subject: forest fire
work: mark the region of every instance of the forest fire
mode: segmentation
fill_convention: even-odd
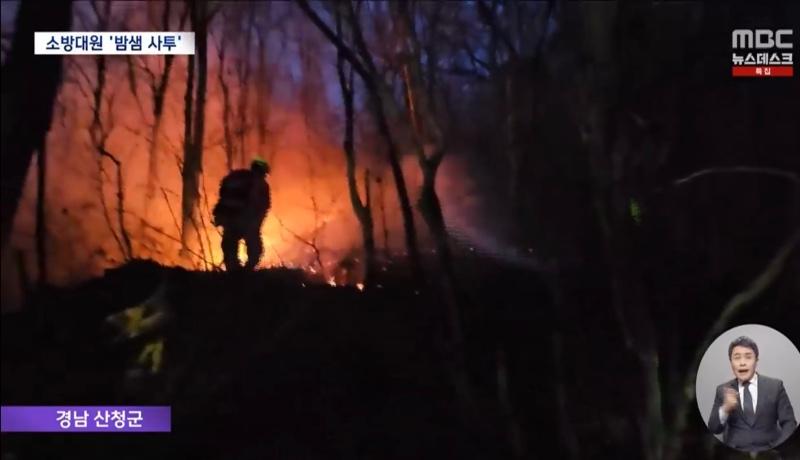
[[[265,139],[258,129],[245,129],[236,146],[227,146],[225,133],[237,119],[224,121],[225,100],[219,79],[213,79],[208,85],[203,160],[196,221],[182,225],[181,213],[183,120],[182,113],[186,66],[184,59],[175,59],[154,145],[152,103],[146,96],[150,90],[146,78],[130,79],[131,63],[111,57],[106,61],[107,73],[103,92],[110,100],[98,111],[89,96],[97,87],[97,59],[90,56],[72,56],[65,58],[65,77],[56,101],[55,120],[47,138],[49,162],[53,165],[46,173],[47,192],[45,213],[51,281],[62,284],[93,276],[130,258],[149,258],[164,264],[211,271],[222,267],[221,230],[211,224],[210,214],[217,200],[219,180],[232,168],[245,167],[253,154],[268,158],[272,171],[268,178],[273,204],[262,227],[264,253],[258,267],[299,266],[326,279],[333,275],[338,263],[346,259],[349,273],[336,283],[352,285],[361,281],[360,263],[352,261],[351,254],[362,246],[361,235],[348,195],[340,133],[332,128],[321,130],[307,107],[290,97],[271,97],[268,117],[259,121],[271,135]],[[383,250],[404,247],[402,216],[390,169],[384,157],[362,149],[356,176],[360,179],[369,168],[377,242]],[[469,201],[464,198],[472,193],[472,183],[452,155],[446,158],[436,183],[446,215],[470,219]],[[36,161],[30,167],[15,225],[14,245],[25,252],[28,270],[36,272],[32,249],[35,230]],[[225,83],[227,94],[274,94],[270,88],[287,88],[287,95],[303,95],[308,86],[320,85],[321,74],[296,83],[279,71],[273,82]],[[422,179],[414,157],[406,154],[401,160],[411,200],[415,202]],[[116,157],[120,166],[99,155],[88,134],[95,112],[100,114],[103,149]],[[158,56],[143,56],[136,67],[152,72],[159,67]],[[320,102],[315,111],[338,117],[337,108]],[[250,102],[241,108],[254,117],[258,112],[258,104]],[[215,74],[220,62],[210,55],[209,74]],[[362,198],[366,190],[362,179],[358,185]],[[239,248],[240,260],[246,260],[246,250]],[[426,243],[421,226],[422,245]],[[117,168],[122,184],[116,179]]]
[[[45,173],[44,219],[49,282],[65,284],[101,274],[103,270],[135,258],[196,270],[224,270],[220,228],[212,225],[211,212],[218,198],[218,183],[231,169],[244,168],[255,155],[266,158],[272,169],[267,179],[272,193],[272,205],[262,227],[263,254],[257,268],[299,267],[323,282],[353,286],[363,281],[363,267],[358,257],[363,243],[360,227],[350,200],[340,128],[342,115],[339,103],[322,96],[336,86],[333,66],[323,68],[304,55],[320,37],[301,32],[299,56],[278,59],[274,49],[263,50],[270,59],[246,64],[265,77],[258,79],[223,73],[225,68],[245,65],[234,44],[218,41],[222,29],[210,29],[209,54],[202,140],[202,160],[198,174],[198,191],[193,216],[184,214],[184,157],[191,146],[186,142],[185,93],[187,86],[187,60],[180,55],[167,63],[165,56],[135,56],[128,60],[120,56],[65,56],[64,79],[56,97],[53,123],[46,138],[49,167]],[[402,211],[391,168],[376,139],[370,139],[357,151],[358,161],[355,172],[358,193],[364,199],[369,187],[377,248],[384,252],[405,249]],[[452,152],[445,159],[437,178],[437,191],[449,224],[456,225],[472,219],[474,185]],[[28,172],[12,234],[12,244],[24,255],[24,268],[32,279],[38,277],[35,247],[38,162],[34,159]],[[417,159],[409,152],[399,157],[410,201],[416,204],[422,180]],[[148,22],[147,8],[129,8],[131,27]],[[422,217],[414,210],[421,247],[429,244]],[[295,76],[285,60],[300,59],[302,78]],[[331,59],[331,49],[318,45],[319,59]],[[159,77],[163,83],[163,95],[156,98]],[[246,261],[246,248],[239,246],[239,259]],[[21,267],[4,259],[4,265],[15,270]]]
[[[308,145],[310,136],[300,112],[282,111],[275,106],[272,116],[275,124],[283,127],[271,153],[273,172],[268,178],[273,197],[273,205],[262,227],[263,255],[258,267],[298,267],[332,285],[355,285],[362,281],[362,264],[350,255],[361,246],[360,230],[348,201],[342,155],[335,138],[327,142],[317,140]],[[175,166],[173,146],[179,142],[180,122],[165,115],[162,128],[164,154],[159,164],[159,193],[151,200],[140,200],[137,196],[146,184],[148,143],[133,133],[147,127],[135,118],[127,122],[128,128],[140,125],[139,129],[115,129],[108,141],[108,151],[121,151],[124,184],[125,230],[132,239],[134,258],[149,258],[164,264],[202,270],[222,269],[221,229],[211,226],[210,211],[217,199],[217,184],[225,172],[224,153],[213,141],[213,133],[222,130],[217,117],[209,118],[209,145],[203,170],[198,224],[189,231],[189,247],[185,252],[180,245],[180,172]],[[83,223],[81,232],[53,233],[50,237],[51,278],[55,282],[69,282],[95,275],[124,260],[119,247],[120,226],[113,217],[118,210],[117,189],[107,164],[100,170],[91,150],[79,145],[81,120],[91,116],[86,105],[80,102],[80,90],[65,84],[58,99],[65,105],[61,122],[53,127],[48,138],[50,161],[68,166],[52,176],[54,191],[48,195],[50,229],[75,227],[78,219]],[[371,184],[373,195],[382,187],[383,202],[374,208],[375,219],[380,222],[381,245],[398,248],[403,246],[402,222],[396,196],[390,193],[391,180]],[[449,160],[442,169],[440,180],[445,212],[469,219],[462,197],[470,192],[471,182]],[[35,163],[27,182],[16,226],[15,240],[18,247],[30,247],[33,241],[23,236],[32,234],[34,225]],[[137,105],[131,96],[121,89],[114,104],[120,120],[132,111],[125,104]],[[414,162],[411,156],[403,163],[409,185],[419,184]],[[83,162],[95,166],[95,171],[74,168],[70,166]],[[178,84],[168,96],[168,104],[176,104]],[[246,248],[240,244],[239,259],[246,262]],[[367,155],[374,168],[388,168]],[[384,177],[390,176],[387,169],[379,170]],[[208,110],[216,109],[212,98]],[[33,260],[29,259],[28,266],[33,269]]]
[[[293,265],[303,267],[312,275],[322,272],[328,278],[330,267],[360,245],[359,230],[346,196],[342,156],[333,139],[326,145],[320,140],[305,146],[310,134],[303,125],[303,115],[273,108],[274,123],[284,127],[275,143],[281,147],[271,153],[273,172],[268,179],[273,195],[273,205],[262,228],[262,238],[265,250],[259,268]],[[222,267],[221,232],[210,224],[210,211],[217,199],[216,185],[225,173],[224,153],[213,141],[213,133],[222,130],[217,117],[209,117],[209,136],[203,172],[198,224],[189,231],[189,251],[180,251],[180,176],[170,146],[179,142],[179,121],[166,116],[162,122],[163,151],[158,182],[161,192],[151,200],[141,201],[137,196],[146,184],[147,141],[134,134],[146,128],[139,119],[126,120],[126,129],[116,128],[109,137],[107,150],[121,153],[124,184],[125,230],[133,241],[133,257],[152,259],[168,265],[210,270]],[[54,281],[68,281],[90,276],[121,261],[118,239],[122,232],[114,216],[117,210],[117,187],[106,163],[101,171],[90,150],[79,145],[81,121],[91,116],[90,109],[80,101],[80,89],[65,84],[58,98],[64,106],[62,122],[54,126],[48,138],[50,161],[67,166],[51,176],[54,191],[48,195],[50,228],[74,227],[79,218],[83,223],[81,233],[52,233],[50,260]],[[32,243],[22,235],[33,234],[33,202],[36,182],[34,166],[28,180],[17,220],[16,245],[27,248]],[[383,243],[402,245],[400,218],[395,199],[387,192],[386,198],[378,216],[387,228],[381,228],[390,238]],[[122,120],[137,104],[121,86],[115,100],[114,113]],[[179,85],[167,95],[168,104],[177,104]],[[95,171],[70,167],[82,162],[95,166]],[[240,260],[246,260],[246,249],[239,247]],[[90,197],[98,197],[98,185],[102,191],[101,199],[93,202]],[[215,110],[213,99],[209,102],[209,110]],[[390,186],[391,182],[384,181],[382,186]],[[321,261],[315,261],[317,250]]]
[[[41,2],[0,1],[2,76],[2,425],[1,458],[147,458],[456,458],[464,460],[558,458],[718,459],[737,455],[722,444],[769,457],[800,458],[800,437],[794,435],[798,390],[797,313],[800,230],[796,92],[787,79],[754,62],[759,81],[730,78],[730,41],[771,33],[800,12],[800,3],[736,2],[310,1],[106,0]],[[732,360],[758,358],[758,382],[730,374]]]

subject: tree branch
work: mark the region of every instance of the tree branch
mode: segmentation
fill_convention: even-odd
[[[321,260],[321,253],[315,241],[308,240],[287,227],[280,218],[276,215],[275,217],[281,227],[284,229],[300,242],[310,247],[313,251],[315,255],[315,260],[319,267],[321,273],[324,271],[324,266]],[[314,230],[315,236],[316,240],[316,234],[319,230],[318,228]]]
[[[520,57],[510,38],[499,26],[493,13],[483,0],[478,0],[477,5],[479,15],[483,20],[501,40],[508,49],[513,61]]]
[[[125,249],[124,255],[126,259],[132,258],[133,254],[131,241],[124,224],[124,197],[121,166],[121,162],[114,155],[107,151],[103,145],[98,146],[98,151],[101,156],[110,158],[115,164],[117,171],[117,177],[118,221]]]
[[[319,16],[311,7],[306,0],[296,0],[297,4],[306,15],[328,39],[332,43],[348,62],[352,65],[354,70],[359,74],[367,85],[372,84],[372,75],[350,47],[341,40],[336,34]]]
[[[165,189],[164,187],[160,187],[161,191],[166,203],[174,224],[179,235],[181,230],[176,216],[172,208]],[[177,241],[181,241],[180,240],[176,238]]]
[[[693,180],[707,175],[718,174],[762,174],[783,177],[792,181],[796,184],[800,184],[800,177],[795,173],[774,168],[762,167],[738,166],[733,167],[720,167],[704,169],[693,173],[685,177],[673,181],[672,185],[677,187],[685,184]]]
[[[456,65],[452,65],[448,67],[441,68],[442,71],[448,74],[461,77],[466,77],[473,78],[480,81],[488,81],[488,77],[480,74],[477,70],[473,70],[463,67]]]
[[[359,53],[364,61],[367,69],[371,75],[377,75],[377,71],[371,54],[364,38],[361,27],[359,23],[360,3],[359,4],[359,9],[355,10],[351,1],[349,0],[346,3],[348,11],[347,19],[350,24],[354,40]]]

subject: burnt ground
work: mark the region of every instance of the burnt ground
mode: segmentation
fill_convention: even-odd
[[[526,458],[565,458],[563,434],[557,421],[558,386],[567,394],[568,422],[581,442],[580,458],[638,458],[639,444],[633,414],[641,401],[634,358],[623,352],[614,322],[598,301],[604,289],[582,280],[564,288],[589,307],[557,315],[544,277],[487,260],[460,263],[469,372],[479,405],[480,420],[473,423],[463,417],[443,365],[443,348],[437,340],[442,308],[434,294],[407,288],[406,280],[384,277],[381,288],[366,292],[309,281],[302,272],[279,268],[244,274],[192,272],[138,260],[76,287],[40,289],[24,311],[2,317],[2,404],[8,405],[171,405],[172,434],[3,434],[3,459],[68,458],[97,459],[169,459],[477,458],[511,458],[504,413],[498,408],[497,349],[505,351],[512,411],[524,434]],[[171,320],[155,335],[119,342],[105,317],[146,300],[164,279]],[[160,373],[134,376],[129,372],[145,340],[157,336],[165,339],[163,366]],[[705,449],[702,421],[692,419],[689,449]],[[556,338],[563,342],[560,361],[553,349]]]

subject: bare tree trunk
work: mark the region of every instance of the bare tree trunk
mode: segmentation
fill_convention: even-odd
[[[266,58],[266,45],[261,26],[255,28],[258,40],[258,48],[257,85],[256,111],[258,140],[258,150],[259,154],[264,155],[267,142],[267,134],[270,111],[268,102],[271,98],[272,82],[272,75],[268,76]],[[264,4],[266,11],[266,21],[270,21],[271,3],[268,2]],[[266,154],[267,159],[271,164],[274,159],[274,153],[271,148]]]
[[[563,274],[557,269],[549,275],[549,286],[553,297],[552,306],[555,322],[551,337],[554,368],[553,383],[557,409],[557,417],[561,444],[567,452],[567,459],[581,459],[580,446],[574,425],[571,420],[568,404],[569,403],[564,354],[564,327],[566,323],[565,314],[571,306],[563,299],[564,286],[562,280]]]
[[[35,231],[38,274],[38,280],[39,284],[46,284],[48,280],[46,249],[46,243],[47,233],[45,212],[46,202],[46,159],[47,157],[46,140],[38,147],[37,172],[37,191],[36,214],[36,227]]]
[[[223,120],[224,146],[226,157],[226,165],[229,172],[234,168],[233,162],[234,160],[234,152],[233,135],[230,124],[231,110],[229,87],[224,77],[226,53],[226,33],[223,33],[219,43],[218,54],[219,65],[218,68],[218,80],[222,90],[223,98]]]
[[[117,218],[123,245],[124,245],[123,255],[126,260],[133,258],[133,252],[130,238],[125,226],[124,219],[125,212],[124,205],[124,187],[121,161],[114,155],[107,151],[103,145],[100,145],[99,150],[101,157],[107,157],[115,164],[116,170],[117,194]]]
[[[25,261],[25,256],[23,251],[19,250],[13,250],[17,265],[17,271],[19,274],[19,284],[21,295],[23,302],[27,299],[32,289],[30,278]]]
[[[400,204],[401,212],[403,219],[406,246],[416,283],[420,285],[424,284],[424,278],[414,222],[414,218],[405,180],[400,163],[400,153],[391,131],[388,121],[385,104],[390,102],[391,96],[380,80],[363,37],[358,19],[349,3],[349,12],[348,19],[360,58],[354,53],[316,13],[306,0],[298,0],[297,4],[303,10],[306,15],[329,40],[349,63],[362,79],[368,92],[372,111],[380,134],[387,146],[387,153]]]
[[[506,134],[506,142],[505,146],[509,165],[509,172],[508,195],[511,203],[512,215],[515,218],[519,216],[520,209],[519,190],[520,163],[519,159],[518,122],[518,106],[517,99],[518,93],[515,89],[515,81],[514,62],[508,64],[506,71],[504,88],[505,104],[507,114],[505,130]]]
[[[395,3],[396,27],[407,46],[403,51],[406,57],[403,67],[403,77],[405,85],[407,111],[414,147],[423,176],[423,181],[418,206],[434,240],[440,264],[440,284],[445,310],[446,326],[449,334],[447,338],[450,353],[446,356],[445,363],[466,419],[477,426],[481,423],[474,393],[466,367],[466,359],[464,347],[464,334],[462,328],[453,260],[441,204],[435,189],[436,176],[447,149],[445,134],[436,113],[432,111],[433,103],[427,99],[421,68],[420,46],[415,30],[415,23],[408,3]],[[519,438],[513,437],[513,449],[520,449]],[[430,147],[434,150],[429,155],[425,150]]]
[[[174,55],[166,55],[164,58],[164,68],[163,73],[157,76],[151,73],[151,91],[153,102],[153,109],[154,121],[151,132],[151,139],[148,166],[148,174],[146,190],[146,204],[155,199],[156,184],[159,182],[158,173],[158,158],[157,154],[159,145],[158,141],[163,113],[165,97],[168,87],[170,73],[172,65],[174,61]],[[169,30],[170,26],[171,0],[166,0],[165,2],[162,20],[162,30]],[[186,20],[186,12],[181,19],[181,30]],[[148,214],[149,206],[145,206],[145,218]]]
[[[98,171],[98,193],[100,202],[103,212],[103,217],[113,238],[115,241],[123,259],[127,259],[126,252],[126,248],[121,238],[115,230],[110,214],[109,215],[108,207],[105,196],[105,190],[103,184],[103,178],[107,176],[107,175],[103,166],[103,157],[98,153],[97,161]]]
[[[191,155],[193,138],[192,133],[193,129],[194,97],[195,63],[195,55],[189,55],[187,62],[187,80],[184,98],[184,159]],[[181,166],[182,172],[185,166]]]
[[[413,213],[404,176],[399,161],[399,153],[386,118],[380,96],[372,96],[373,112],[376,116],[379,130],[386,144],[392,173],[400,204],[403,223],[406,247],[411,265],[414,272],[417,284],[423,284],[424,279]]]
[[[369,170],[366,170],[364,178],[365,196],[365,203],[362,203],[359,193],[356,176],[356,167],[354,137],[354,106],[353,102],[354,90],[353,71],[351,66],[348,76],[345,76],[344,59],[341,52],[337,52],[337,69],[345,110],[345,125],[343,145],[347,166],[348,187],[352,206],[361,226],[365,259],[363,284],[367,287],[372,287],[374,279],[376,263],[376,257],[373,220],[370,195],[370,185]],[[337,12],[336,20],[337,36],[342,37],[340,14]]]
[[[509,170],[509,177],[507,193],[511,204],[512,215],[518,215],[521,210],[521,202],[520,198],[522,147],[520,143],[520,131],[522,126],[521,107],[525,106],[528,102],[519,100],[522,95],[519,74],[529,79],[530,75],[519,70],[522,63],[520,56],[521,50],[520,22],[519,6],[514,4],[503,4],[502,11],[498,13],[498,2],[493,1],[490,7],[484,0],[479,0],[477,4],[478,13],[481,19],[490,29],[490,50],[489,61],[492,69],[497,69],[497,60],[498,44],[502,43],[508,54],[498,85],[495,89],[497,98],[502,101],[503,112],[506,116],[503,125],[505,136],[504,148],[507,158]],[[505,15],[508,23],[512,24],[512,37],[506,31],[501,29],[497,17],[499,13]]]
[[[385,259],[389,259],[390,255],[389,236],[389,229],[388,229],[384,195],[384,185],[382,177],[379,176],[376,180],[378,187],[379,197],[378,197],[381,215],[381,220],[383,239],[383,250]]]
[[[150,145],[148,167],[147,190],[145,203],[151,203],[154,198],[156,183],[158,183],[158,160],[157,156],[158,146],[158,139],[161,121],[161,107],[154,109],[155,120],[151,130],[151,141]],[[145,206],[145,216],[147,218],[149,206]]]
[[[433,87],[425,87],[420,66],[420,46],[417,39],[408,3],[394,3],[397,19],[397,27],[402,35],[411,42],[411,46],[405,50],[408,58],[403,68],[403,76],[406,92],[406,106],[419,164],[423,175],[423,182],[418,204],[422,215],[434,238],[442,267],[443,282],[453,290],[455,286],[452,259],[448,238],[440,201],[435,190],[435,181],[437,172],[446,151],[444,135],[433,111],[433,100],[428,98],[425,94],[433,94]],[[450,309],[450,326],[455,342],[461,342],[461,328],[456,306],[452,305]],[[426,145],[431,139],[434,150],[430,156],[425,151]],[[435,82],[435,75],[428,75],[428,82]],[[455,299],[455,292],[450,292],[447,296]]]
[[[515,415],[511,400],[508,382],[508,371],[506,361],[506,355],[502,346],[498,345],[496,352],[496,378],[498,402],[502,416],[506,425],[507,434],[507,438],[511,448],[513,458],[518,459],[525,457],[525,443],[521,427]]]
[[[603,236],[605,258],[609,266],[609,281],[611,289],[611,305],[627,349],[637,359],[643,386],[642,407],[636,421],[640,431],[643,460],[658,460],[662,458],[665,439],[665,425],[662,410],[662,389],[660,379],[660,362],[653,309],[648,299],[641,257],[636,251],[641,234],[630,219],[628,199],[633,191],[620,177],[628,166],[624,139],[626,135],[619,121],[621,99],[619,77],[621,67],[615,52],[614,32],[620,21],[623,5],[581,4],[584,33],[584,49],[598,65],[586,74],[588,82],[584,86],[581,126],[583,141],[587,150],[592,174],[593,199],[596,216]]]
[[[72,19],[72,2],[67,0],[51,4],[46,14],[42,14],[40,6],[31,2],[21,2],[18,10],[12,45],[7,61],[2,68],[2,95],[0,104],[2,108],[1,124],[2,128],[0,154],[1,162],[0,173],[2,212],[0,219],[0,245],[4,250],[10,235],[24,184],[34,150],[43,144],[51,122],[54,103],[62,73],[62,56],[34,56],[32,35],[35,31],[60,30],[70,30]]]
[[[611,266],[610,272],[612,292],[612,305],[623,334],[626,346],[637,357],[644,385],[644,408],[637,422],[641,430],[643,457],[648,460],[660,460],[665,438],[664,421],[661,407],[662,401],[662,391],[659,376],[659,359],[652,308],[648,301],[642,276],[640,257],[631,253],[632,241],[636,240],[636,234],[627,217],[627,202],[622,198],[627,195],[617,186],[606,180],[611,176],[609,164],[620,160],[611,158],[619,155],[616,139],[617,122],[610,110],[599,114],[599,104],[594,107],[590,130],[595,134],[591,139],[589,148],[595,174],[596,211],[599,219],[603,223],[606,257]]]
[[[131,240],[125,226],[124,213],[124,188],[122,180],[121,163],[118,158],[106,150],[107,140],[114,126],[105,126],[102,120],[102,105],[105,93],[107,61],[105,55],[98,55],[95,60],[96,64],[96,85],[93,92],[93,118],[89,129],[89,133],[92,145],[98,155],[98,166],[100,174],[100,185],[99,190],[101,202],[109,229],[120,247],[121,255],[124,260],[130,260],[133,256]],[[118,236],[113,228],[106,204],[104,191],[102,183],[104,171],[103,164],[103,157],[111,159],[117,169],[117,216],[120,235]],[[97,3],[91,3],[98,20],[98,30],[106,30],[110,19],[111,1],[106,1],[102,13],[97,7]],[[110,121],[113,113],[113,93],[107,105]]]
[[[193,145],[196,155],[192,158],[191,167],[189,168],[190,174],[193,174],[193,196],[196,198],[199,194],[199,186],[198,177],[202,170],[202,160],[204,149],[204,135],[206,94],[207,86],[207,69],[208,65],[207,58],[207,31],[209,18],[207,16],[207,1],[200,1],[196,3],[197,12],[200,22],[197,28],[198,37],[198,83],[196,99],[195,128],[193,133],[194,137]]]
[[[197,226],[197,202],[199,195],[199,178],[202,168],[204,125],[205,119],[204,115],[207,77],[207,25],[208,21],[205,1],[190,2],[196,36],[198,67],[197,72],[198,76],[193,134],[191,148],[186,150],[182,174],[183,182],[182,211],[182,240],[185,249],[191,224]]]
[[[407,110],[416,152],[423,179],[418,205],[421,213],[434,239],[442,268],[441,273],[445,284],[451,289],[455,289],[453,262],[445,223],[440,201],[435,189],[436,176],[447,149],[444,134],[432,109],[433,103],[427,98],[421,69],[420,48],[415,32],[411,13],[407,3],[392,4],[396,7],[398,31],[412,44],[405,50],[408,57],[403,69],[403,77],[405,85]],[[456,306],[451,305],[450,329],[454,340],[461,342],[461,327]],[[426,147],[431,144],[434,151],[430,154],[426,154]],[[455,298],[455,293],[451,292],[448,296]]]
[[[246,31],[244,35],[244,53],[239,57],[237,71],[240,86],[238,114],[238,128],[240,162],[241,166],[245,164],[247,123],[247,115],[249,103],[251,65],[250,61],[253,23],[254,19],[254,9],[255,3],[251,2],[248,6]]]

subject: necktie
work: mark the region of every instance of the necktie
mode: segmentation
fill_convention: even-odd
[[[753,407],[753,402],[752,395],[749,389],[750,382],[743,382],[744,392],[744,400],[743,409],[745,420],[748,424],[752,424],[755,418],[755,415]]]

